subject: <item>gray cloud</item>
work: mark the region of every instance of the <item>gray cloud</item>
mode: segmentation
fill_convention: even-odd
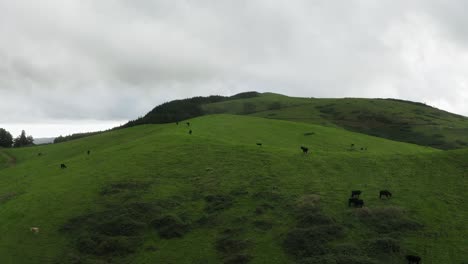
[[[174,99],[199,95],[220,94],[232,94],[247,90],[270,91],[299,96],[332,97],[393,97],[421,101],[468,116],[468,107],[465,103],[468,99],[468,17],[463,13],[468,4],[462,1],[298,1],[270,1],[266,0],[232,1],[138,1],[122,0],[118,1],[66,0],[20,1],[0,1],[0,112],[9,114],[0,116],[0,123],[46,120],[117,120],[132,119],[145,113],[157,104]]]

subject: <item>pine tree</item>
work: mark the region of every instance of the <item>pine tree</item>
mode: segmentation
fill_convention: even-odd
[[[21,135],[16,138],[15,139],[13,143],[13,147],[20,147],[34,145],[33,141],[34,141],[33,137],[31,136],[26,136],[26,134],[24,130],[22,130]]]
[[[11,134],[6,130],[2,128],[0,128],[0,147],[3,147],[8,148],[12,146],[13,142],[13,138]]]

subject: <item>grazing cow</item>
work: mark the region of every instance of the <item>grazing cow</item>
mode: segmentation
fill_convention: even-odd
[[[187,126],[190,126],[190,122],[186,122]]]
[[[358,200],[360,199],[356,198],[349,198],[348,200],[348,204],[349,208],[351,205],[356,203],[357,201]]]
[[[192,134],[192,130],[189,130],[189,134],[191,135]]]
[[[348,202],[348,206],[354,205],[354,207],[358,207],[362,208],[364,205],[364,201],[360,199],[356,198],[349,198]]]
[[[360,199],[356,199],[358,200],[355,202],[354,201],[354,206],[357,207],[358,207],[362,208],[364,205],[364,201]]]
[[[39,228],[37,227],[30,227],[30,231],[36,234],[39,233]]]
[[[304,154],[307,154],[308,152],[308,148],[303,146],[300,147]]]
[[[420,264],[421,261],[421,257],[413,255],[406,255],[406,259],[408,262],[408,264]]]
[[[62,164],[60,165],[61,169],[64,169],[68,167],[64,164]]]
[[[257,146],[262,146],[262,143],[256,143]]]
[[[356,197],[359,198],[359,197],[362,192],[359,190],[353,190],[351,196],[352,198]]]
[[[90,150],[88,150],[87,153],[87,155],[90,155]]]
[[[382,196],[386,196],[386,198],[392,197],[392,193],[387,190],[381,190],[379,196],[380,199],[382,199]]]

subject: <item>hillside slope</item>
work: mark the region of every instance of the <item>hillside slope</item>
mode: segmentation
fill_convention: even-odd
[[[203,105],[203,109],[206,114],[223,113],[251,115],[260,117],[341,127],[352,131],[399,141],[411,143],[443,149],[468,148],[468,118],[437,109],[420,103],[391,99],[371,99],[355,98],[333,99],[301,98],[289,97],[277,94],[265,93],[257,97],[207,104]]]
[[[185,124],[145,125],[113,131],[65,143],[10,150],[0,150],[4,157],[15,157],[15,163],[0,168],[0,263],[302,263],[393,263],[405,263],[403,255],[407,253],[421,254],[425,263],[466,263],[468,245],[466,224],[468,208],[466,202],[468,151],[444,151],[367,136],[340,129],[309,124],[240,116],[214,115],[192,119],[190,127]],[[347,202],[350,190],[361,189],[366,208],[349,208]],[[392,190],[393,198],[380,200],[378,194],[381,189]],[[309,147],[311,152],[305,156],[299,148],[300,144]],[[28,230],[34,226],[41,228],[37,235]],[[60,163],[65,163],[68,169],[60,169]]]

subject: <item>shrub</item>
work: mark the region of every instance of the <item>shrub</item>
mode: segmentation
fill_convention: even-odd
[[[141,243],[138,243],[130,238],[122,236],[117,236],[119,237],[107,237],[101,241],[97,247],[96,251],[98,255],[107,255],[111,254],[120,255],[126,255],[130,253],[133,253],[139,245]]]
[[[146,224],[142,222],[137,221],[127,216],[118,216],[109,219],[101,223],[93,228],[95,230],[99,233],[111,236],[133,236],[138,234],[138,233],[146,228]]]
[[[204,198],[207,203],[205,208],[205,212],[206,211],[210,213],[223,210],[230,208],[233,204],[233,199],[231,196],[227,195],[218,194],[216,195],[209,195]]]
[[[423,227],[421,224],[415,221],[408,218],[405,213],[401,208],[397,207],[387,207],[383,208],[373,208],[375,209],[365,208],[355,210],[356,214],[361,221],[371,227],[379,233],[383,233],[402,232],[412,230],[417,230]]]
[[[179,217],[172,215],[167,215],[156,219],[151,222],[151,225],[158,230],[159,235],[163,238],[169,239],[172,238],[181,237],[190,230],[189,224],[186,223],[182,221]]]
[[[343,236],[344,232],[342,227],[337,225],[323,225],[309,228],[295,228],[288,232],[285,239],[284,244],[285,249],[288,253],[297,257],[307,257],[319,255],[324,255],[330,251],[327,243],[331,241],[339,238]]]
[[[237,254],[224,258],[224,263],[227,264],[242,264],[250,262],[250,260],[253,258],[249,255],[244,253],[239,253],[241,254]]]
[[[228,255],[237,253],[241,252],[247,248],[248,248],[249,244],[250,243],[246,240],[241,239],[230,236],[231,235],[224,235],[220,236],[216,241],[216,249],[221,252]]]
[[[256,220],[253,222],[253,226],[259,229],[264,231],[269,230],[273,227],[273,225],[270,221],[262,220]]]
[[[391,254],[400,252],[401,249],[399,241],[393,238],[385,237],[381,238],[379,238],[368,241],[368,245],[367,247],[370,252],[376,253],[380,253]]]

